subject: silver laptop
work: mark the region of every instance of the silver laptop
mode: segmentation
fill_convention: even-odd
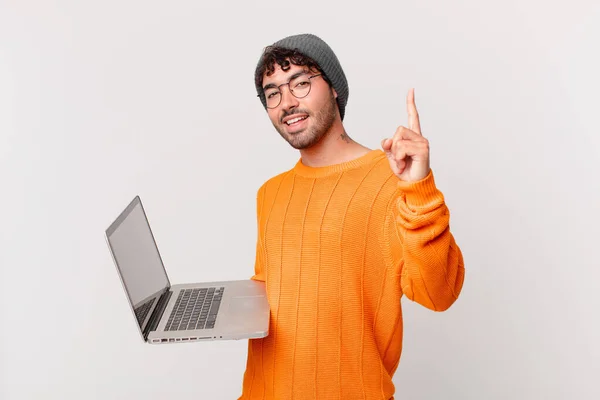
[[[261,338],[268,335],[270,310],[263,282],[251,280],[221,281],[171,285],[165,269],[145,212],[140,197],[136,196],[104,233],[114,262],[143,340],[152,344],[174,343],[197,341]]]

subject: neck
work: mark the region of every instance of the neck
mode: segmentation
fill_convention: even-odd
[[[303,165],[313,167],[319,167],[332,165],[352,160],[363,155],[367,152],[371,150],[355,141],[349,136],[345,130],[341,120],[337,119],[333,125],[319,142],[309,148],[301,149],[300,153]]]

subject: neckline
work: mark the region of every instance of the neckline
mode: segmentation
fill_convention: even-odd
[[[299,175],[306,177],[322,177],[342,172],[362,166],[379,157],[385,155],[381,149],[374,149],[354,159],[340,163],[325,166],[315,167],[308,166],[302,163],[302,159],[300,157],[292,170],[292,171]]]

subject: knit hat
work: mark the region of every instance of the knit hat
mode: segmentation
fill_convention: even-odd
[[[283,38],[272,45],[290,50],[296,50],[305,55],[313,59],[319,66],[330,81],[338,96],[337,98],[341,119],[344,119],[345,109],[349,94],[348,84],[345,75],[337,57],[327,43],[318,37],[312,34],[299,34]],[[262,87],[256,83],[256,90],[263,105],[266,109],[266,101]],[[255,77],[259,72],[259,67],[262,60],[262,56],[255,70]]]

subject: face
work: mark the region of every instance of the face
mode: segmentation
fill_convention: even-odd
[[[326,134],[333,124],[337,115],[336,93],[321,76],[310,79],[311,87],[309,94],[303,98],[297,98],[291,94],[288,85],[280,87],[281,95],[281,102],[276,108],[267,109],[268,115],[274,127],[289,144],[297,150],[308,148],[319,142]],[[289,70],[283,71],[277,63],[274,72],[271,76],[263,75],[263,88],[271,84],[278,86],[289,81],[293,77],[299,73],[305,72],[310,76],[319,72],[309,71],[307,67],[298,66],[291,64]]]

